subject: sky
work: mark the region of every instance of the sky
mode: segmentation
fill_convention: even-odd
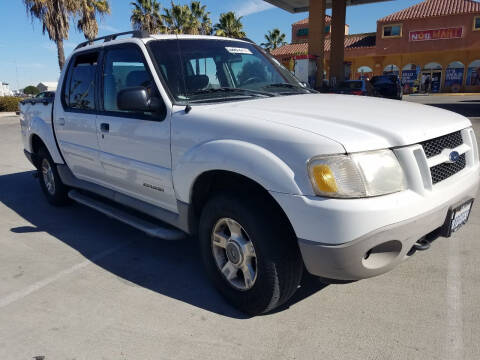
[[[10,89],[18,89],[30,85],[35,85],[41,82],[58,81],[59,73],[56,46],[46,35],[42,35],[42,25],[37,21],[32,21],[27,14],[22,0],[0,0],[0,81],[10,83]],[[220,14],[229,11],[234,11],[243,17],[244,28],[249,38],[258,43],[262,43],[268,30],[278,28],[287,35],[287,41],[291,41],[291,24],[308,16],[308,13],[292,14],[280,9],[276,8],[262,0],[201,0],[211,14],[212,22],[216,23]],[[420,0],[392,0],[387,2],[347,7],[347,22],[350,26],[350,33],[375,32],[377,19],[420,2]],[[131,30],[130,18],[132,6],[130,4],[132,0],[110,0],[111,14],[99,20],[99,36],[107,35],[112,33]],[[69,55],[77,44],[85,40],[83,36],[76,30],[76,26],[71,24],[69,38],[65,43],[65,55]],[[166,6],[170,5],[170,0],[158,0],[161,4]],[[189,3],[191,0],[173,0],[178,3]]]

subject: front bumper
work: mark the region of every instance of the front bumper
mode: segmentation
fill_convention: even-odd
[[[478,164],[437,185],[433,190],[420,194],[411,190],[380,197],[361,199],[327,199],[271,193],[284,210],[291,222],[298,238],[299,247],[307,270],[314,275],[332,279],[357,280],[382,274],[392,269],[408,257],[408,253],[416,242],[444,225],[449,209],[463,202],[476,197],[480,179],[480,170]]]

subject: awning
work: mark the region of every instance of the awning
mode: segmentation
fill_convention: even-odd
[[[310,0],[263,0],[292,13],[306,12],[309,10],[309,6]],[[382,2],[387,1],[392,1],[390,0],[346,0],[348,6],[365,4],[372,3]],[[331,8],[333,0],[326,0],[326,4],[327,8]]]

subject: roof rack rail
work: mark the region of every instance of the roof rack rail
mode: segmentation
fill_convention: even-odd
[[[104,40],[104,42],[115,40],[117,37],[131,34],[133,38],[146,38],[150,36],[148,32],[140,30],[136,30],[132,31],[117,33],[101,37],[95,38],[95,39],[90,41],[90,40],[81,43],[74,49],[76,50],[83,47],[90,45],[97,41]]]

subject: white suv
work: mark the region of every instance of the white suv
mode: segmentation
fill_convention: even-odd
[[[41,185],[50,203],[58,205],[73,199],[160,238],[179,239],[189,234],[198,236],[200,252],[209,275],[221,293],[241,310],[253,314],[266,312],[287,301],[298,288],[304,268],[311,274],[327,278],[355,280],[385,273],[418,250],[425,250],[436,237],[450,235],[467,221],[479,183],[479,158],[476,140],[469,120],[457,114],[431,107],[375,98],[320,94],[305,87],[275,60],[251,42],[224,38],[200,36],[151,36],[135,32],[131,38],[118,39],[119,34],[103,38],[104,42],[83,43],[73,52],[61,77],[55,99],[50,104],[25,102],[21,110],[22,131],[26,155],[39,170]]]

